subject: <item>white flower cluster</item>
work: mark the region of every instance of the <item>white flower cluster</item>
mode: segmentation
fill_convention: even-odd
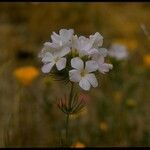
[[[69,62],[69,63],[71,67],[68,73],[70,81],[79,83],[79,85],[82,89],[86,90],[90,90],[90,86],[96,87],[98,86],[98,82],[94,73],[96,71],[98,71],[104,74],[104,73],[109,71],[113,66],[110,64],[104,62],[104,60],[108,53],[107,54],[107,49],[101,47],[103,43],[103,37],[97,32],[93,35],[91,35],[87,38],[83,36],[80,36],[74,35],[74,30],[72,29],[66,30],[68,29],[61,29],[58,34],[54,32],[51,36],[51,38],[52,42],[45,42],[42,50],[40,54],[40,58],[41,57],[44,64],[42,68],[42,72],[44,73],[48,73],[52,70],[55,65],[58,71],[62,70],[66,68],[69,60],[67,60],[67,56],[71,54],[71,62]],[[88,59],[83,59],[86,57]]]

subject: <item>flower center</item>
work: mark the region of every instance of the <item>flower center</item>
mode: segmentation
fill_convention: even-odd
[[[54,60],[56,63],[59,59],[59,57],[55,57]]]
[[[87,72],[84,68],[80,73],[80,74],[83,78],[87,73]]]

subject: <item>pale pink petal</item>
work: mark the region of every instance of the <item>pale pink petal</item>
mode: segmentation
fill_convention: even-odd
[[[83,69],[84,65],[82,60],[78,57],[74,57],[76,58],[71,59],[71,66],[76,69],[79,70]]]
[[[50,52],[46,52],[44,55],[43,59],[42,57],[42,62],[46,63],[47,62],[51,62],[53,60],[53,56]]]
[[[88,80],[84,77],[83,76],[79,83],[79,86],[83,89],[87,91],[89,91],[91,86]]]
[[[90,60],[92,61],[87,61],[86,63],[85,70],[89,71],[87,72],[92,72],[97,70],[98,69],[98,65],[96,61]]]
[[[66,58],[61,58],[56,62],[56,66],[58,70],[61,70],[65,68],[66,66]]]
[[[55,43],[60,43],[61,38],[60,37],[59,35],[54,32],[53,33],[51,36],[52,41]]]
[[[44,64],[42,68],[42,72],[45,73],[49,73],[54,65],[53,61],[52,63]]]
[[[99,72],[103,73],[104,75],[106,72],[110,72],[108,71],[113,68],[113,65],[112,64],[104,63],[98,66],[100,67],[98,68]]]
[[[69,75],[70,81],[75,82],[79,82],[81,79],[80,71],[79,71],[75,69],[69,71]]]
[[[90,83],[93,87],[97,87],[98,86],[98,82],[94,74],[92,73],[91,74],[87,74],[86,77],[86,78]]]

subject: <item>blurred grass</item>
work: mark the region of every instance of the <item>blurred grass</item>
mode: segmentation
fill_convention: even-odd
[[[141,23],[145,25],[150,33],[150,3],[27,3],[1,3],[0,6],[0,61],[0,96],[0,147],[20,147],[58,147],[60,140],[60,133],[63,137],[64,129],[64,116],[56,106],[56,98],[64,95],[69,88],[59,83],[54,81],[49,77],[40,72],[41,63],[37,56],[42,47],[44,42],[50,40],[50,35],[53,31],[57,31],[62,28],[73,28],[78,35],[83,35],[87,36],[96,32],[100,32],[104,37],[104,47],[108,48],[115,41],[125,44],[128,48],[130,56],[128,60],[120,62],[112,59],[107,60],[114,64],[114,69],[109,73],[105,75],[100,75],[100,86],[92,90],[88,93],[90,97],[89,104],[87,107],[87,112],[80,115],[71,121],[71,128],[73,144],[80,143],[86,146],[150,146],[150,138],[149,115],[150,111],[149,107],[150,101],[150,66],[149,61],[143,61],[144,57],[150,54],[150,43],[140,27]],[[39,69],[40,75],[28,86],[21,85],[13,75],[14,70],[25,66],[32,66]]]

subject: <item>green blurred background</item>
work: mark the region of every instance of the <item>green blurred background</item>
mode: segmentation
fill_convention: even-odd
[[[42,65],[38,56],[38,54],[42,48],[44,42],[49,41],[52,31],[58,32],[62,28],[68,29],[73,28],[76,34],[88,36],[96,32],[100,32],[104,38],[104,47],[109,48],[110,45],[116,42],[126,45],[129,53],[129,58],[125,61],[118,61],[114,59],[107,60],[115,66],[110,72],[105,75],[100,75],[99,81],[100,87],[93,89],[89,92],[85,92],[78,88],[83,93],[89,96],[89,101],[85,111],[72,117],[70,125],[72,140],[72,145],[89,146],[97,147],[104,146],[150,146],[150,108],[150,48],[149,37],[146,36],[139,25],[144,24],[148,32],[150,31],[150,3],[87,3],[75,3],[71,2],[51,3],[30,3],[23,2],[21,3],[0,3],[0,95],[0,147],[59,147],[61,139],[64,135],[65,131],[65,115],[57,108],[56,99],[68,93],[69,86],[67,86],[55,81],[48,75],[43,74],[40,69]],[[32,66],[31,72],[23,69],[27,66]],[[15,73],[20,67],[24,72],[18,73],[20,77]],[[29,81],[27,85],[23,84]]]

